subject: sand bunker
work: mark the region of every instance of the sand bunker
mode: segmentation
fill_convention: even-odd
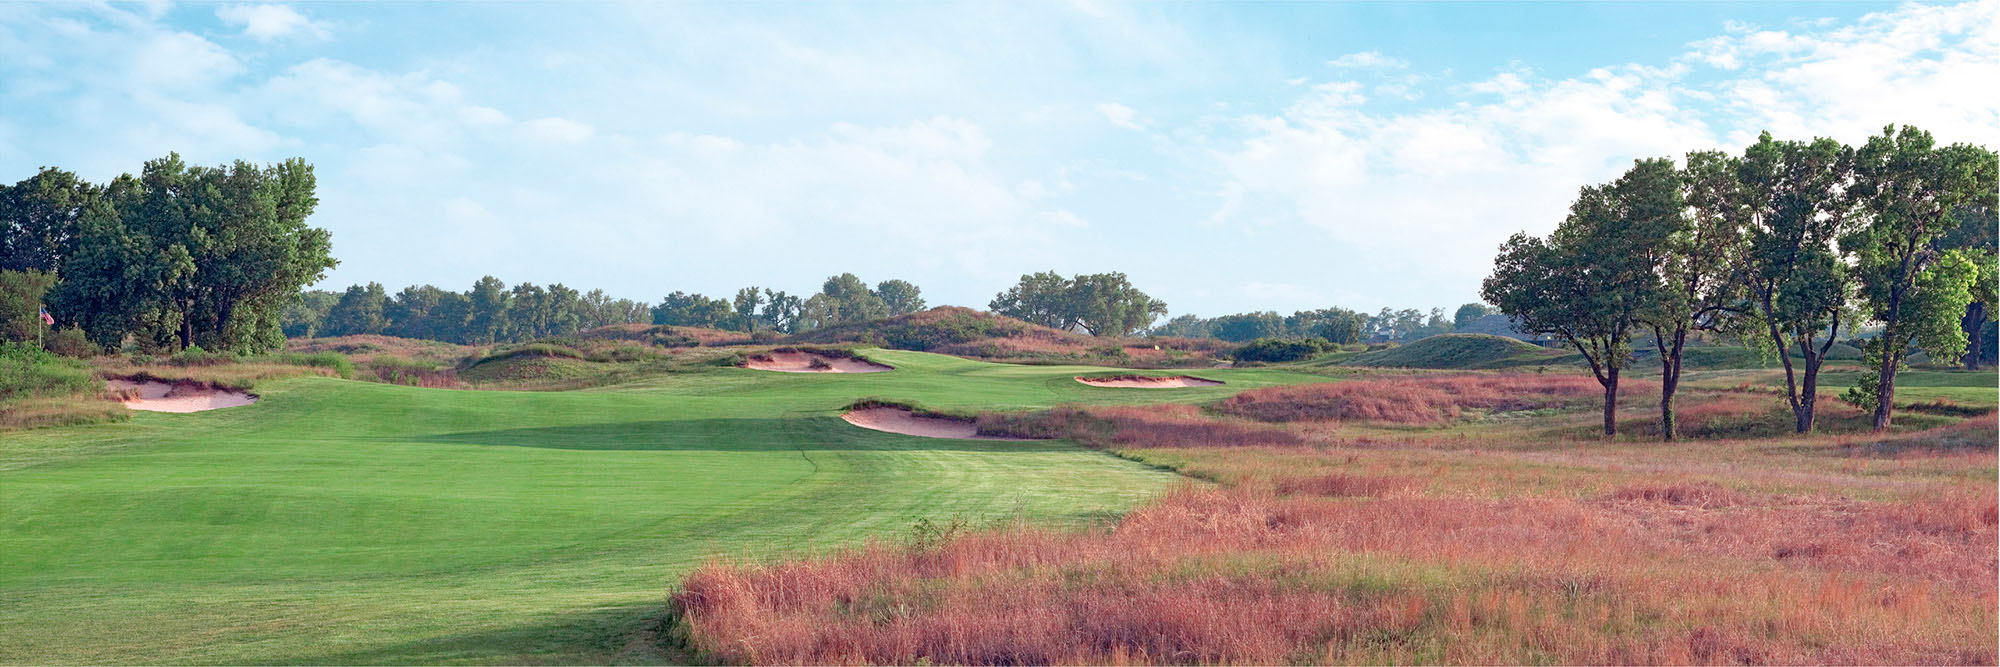
[[[1146,376],[1090,377],[1074,377],[1076,381],[1092,386],[1124,388],[1178,388],[1216,386],[1224,384],[1223,382],[1188,376],[1157,377]]]
[[[256,402],[256,397],[241,391],[220,389],[190,384],[177,384],[155,381],[114,380],[107,381],[108,388],[121,398],[121,403],[134,410],[177,413],[187,413],[248,405]]]
[[[893,367],[856,358],[836,357],[800,351],[785,351],[759,354],[752,356],[744,363],[743,367],[757,370],[804,373],[869,373],[891,371]]]
[[[919,415],[908,409],[896,407],[870,407],[851,410],[843,415],[843,420],[860,427],[880,431],[923,437],[978,440],[1005,440],[1016,441],[1027,439],[982,435],[978,434],[975,422]]]

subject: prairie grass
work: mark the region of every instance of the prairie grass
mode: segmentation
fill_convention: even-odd
[[[2000,552],[1994,442],[2000,430],[1989,416],[1893,435],[1770,436],[1737,425],[1770,412],[1772,395],[1698,392],[1683,413],[1689,428],[1731,437],[1668,444],[1574,438],[1515,440],[1543,430],[1496,422],[1384,434],[1348,422],[1436,425],[1475,410],[1555,409],[1546,419],[1588,421],[1597,386],[1586,378],[1524,375],[1391,378],[1258,390],[1221,401],[1217,415],[1195,406],[1061,407],[1040,415],[985,415],[981,426],[1055,434],[1214,483],[1188,483],[1101,530],[1061,531],[1018,525],[914,544],[880,541],[830,557],[771,563],[713,561],[688,576],[672,603],[677,626],[696,655],[729,663],[1156,664],[1586,663],[1591,664],[1993,664],[1996,660],[1996,552]],[[1372,404],[1374,391],[1415,405]]]

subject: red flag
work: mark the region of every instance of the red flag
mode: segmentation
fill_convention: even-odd
[[[45,307],[40,309],[40,317],[45,325],[52,326],[55,324],[54,318],[47,312]]]

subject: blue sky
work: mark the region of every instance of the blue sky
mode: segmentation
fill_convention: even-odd
[[[332,230],[340,265],[322,285],[432,283],[460,290],[482,275],[594,289],[648,301],[678,289],[722,295],[748,284],[808,293],[834,272],[916,281],[932,302],[979,306],[1026,271],[1123,271],[1181,315],[1312,308],[1449,307],[1474,299],[1494,249],[1509,233],[1552,229],[1579,186],[1612,178],[1635,158],[1741,146],[1765,128],[1785,137],[1831,136],[1856,143],[1889,122],[1917,123],[1947,140],[2000,146],[2000,0],[1966,4],[1808,3],[797,3],[590,3],[0,4],[0,178],[12,181],[54,164],[102,181],[173,150],[199,163],[303,157],[317,166],[322,204],[312,222]]]

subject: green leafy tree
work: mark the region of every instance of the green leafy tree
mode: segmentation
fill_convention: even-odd
[[[1080,275],[1071,280],[1071,296],[1065,300],[1073,310],[1069,318],[1073,323],[1093,335],[1126,336],[1143,329],[1168,312],[1165,302],[1151,297],[1134,287],[1122,272]]]
[[[1746,241],[1742,264],[1750,311],[1741,321],[1741,333],[1753,340],[1762,340],[1781,363],[1785,371],[1787,400],[1795,416],[1795,431],[1806,434],[1814,429],[1818,375],[1844,324],[1852,320],[1848,313],[1849,270],[1834,244],[1845,228],[1848,206],[1841,194],[1852,170],[1854,152],[1833,139],[1778,142],[1765,132],[1737,162],[1739,201]],[[1801,361],[1795,365],[1791,352],[1797,352]]]
[[[1337,307],[1308,312],[1312,315],[1300,319],[1300,324],[1294,328],[1303,336],[1319,338],[1337,344],[1350,344],[1362,342],[1368,316],[1356,311]]]
[[[886,305],[888,315],[893,316],[915,313],[926,309],[926,304],[921,295],[921,290],[914,284],[901,280],[888,280],[878,284],[873,293]]]
[[[2000,283],[2000,256],[1991,250],[1968,251],[1976,270],[1971,290],[1972,300],[1961,320],[1961,327],[1968,339],[1968,348],[1961,361],[1967,370],[1976,370],[1984,354],[1982,333],[1993,312],[2000,307],[2000,294],[1996,294],[1996,283]]]
[[[1633,224],[1634,213],[1644,215],[1646,191],[1631,174],[1611,185],[1584,187],[1567,218],[1547,240],[1518,233],[1502,245],[1493,274],[1482,283],[1481,297],[1514,319],[1523,332],[1555,336],[1579,351],[1603,390],[1603,431],[1607,437],[1616,435],[1616,401],[1620,376],[1631,360],[1629,338],[1643,309],[1653,297],[1654,269],[1643,251],[1648,241],[1645,225]]]
[[[92,200],[99,195],[100,189],[70,172],[46,166],[35,175],[12,186],[0,185],[0,270],[36,270],[60,277],[63,261],[74,254],[81,232],[82,219]]]
[[[818,305],[814,309],[815,326],[865,321],[887,317],[889,313],[889,306],[860,279],[852,273],[844,273],[828,278],[823,284]]]
[[[1740,299],[1740,280],[1734,268],[1742,250],[1741,212],[1735,160],[1722,151],[1689,153],[1685,170],[1676,170],[1670,160],[1643,160],[1626,177],[1634,192],[1626,212],[1628,224],[1643,226],[1633,232],[1641,237],[1648,258],[1658,268],[1654,297],[1639,317],[1651,335],[1661,364],[1660,424],[1663,440],[1673,441],[1678,435],[1673,403],[1682,376],[1685,345],[1693,332],[1718,330]]]
[[[385,289],[378,283],[370,282],[366,286],[358,285],[350,286],[327,314],[326,333],[331,336],[341,336],[361,334],[381,334],[386,330],[388,323],[385,312],[388,299]]]
[[[1060,329],[1070,329],[1076,324],[1072,317],[1076,310],[1071,301],[1074,297],[1071,281],[1052,271],[1023,275],[1016,285],[997,295],[988,305],[992,312],[1042,326]]]
[[[1481,303],[1468,303],[1460,306],[1454,313],[1453,324],[1454,330],[1466,327],[1473,322],[1494,312],[1491,307]]]
[[[798,297],[790,295],[783,291],[765,289],[765,305],[759,313],[759,320],[767,327],[778,332],[789,334],[795,332],[797,323],[802,313],[803,303]]]
[[[1275,312],[1265,311],[1221,316],[1208,321],[1206,329],[1209,335],[1215,338],[1232,342],[1247,342],[1262,338],[1280,338],[1286,336],[1289,328],[1285,319]]]
[[[323,290],[307,290],[301,292],[297,299],[288,304],[281,319],[282,333],[289,338],[311,338],[317,336],[323,330],[327,314],[341,297],[340,293]]]
[[[654,325],[712,327],[729,322],[736,315],[731,302],[723,299],[712,299],[701,295],[677,291],[664,298],[652,311]]]
[[[1155,336],[1193,338],[1212,337],[1209,321],[1192,314],[1184,314],[1172,318],[1152,329],[1149,333]]]
[[[55,274],[36,269],[21,270],[0,270],[0,341],[29,342],[36,341],[46,334],[48,327],[41,316],[45,301],[44,297],[57,282]]]
[[[1872,350],[1873,426],[1878,431],[1890,426],[1897,373],[1911,344],[1949,353],[1948,359],[1963,353],[1965,338],[1960,328],[1965,309],[1974,301],[1971,288],[1978,277],[1977,264],[1969,256],[1940,248],[1944,236],[1959,225],[1953,214],[1968,204],[1994,208],[1998,157],[1991,149],[1961,144],[1940,148],[1929,133],[1910,126],[1889,127],[1856,152],[1853,184],[1849,192],[1864,220],[1839,240],[1842,248],[1852,254],[1862,302],[1871,318],[1884,324],[1883,332]]]
[[[433,319],[446,291],[432,285],[408,286],[391,297],[384,307],[384,317],[387,321],[386,332],[391,335],[410,338],[442,339],[433,327]]]
[[[1952,359],[1964,352],[1969,339],[1957,320],[1968,302],[1973,300],[1973,291],[1980,269],[1968,250],[1959,249],[1946,252],[1936,258],[1917,276],[1911,289],[1903,296],[1901,326],[1883,329],[1882,334],[1863,343],[1864,363],[1870,369],[1841,398],[1878,416],[1877,430],[1886,426],[1886,408],[1893,399],[1894,372],[1905,366],[1907,350],[1920,349],[1936,359]]]
[[[753,286],[739,289],[732,301],[736,321],[741,329],[747,331],[755,331],[760,323],[758,315],[759,310],[765,303],[765,291],[761,288]]]
[[[467,320],[465,342],[472,344],[490,344],[500,341],[508,326],[508,312],[511,305],[511,297],[503,282],[492,276],[485,276],[475,282],[467,294],[469,302],[469,316]]]

